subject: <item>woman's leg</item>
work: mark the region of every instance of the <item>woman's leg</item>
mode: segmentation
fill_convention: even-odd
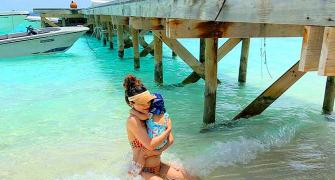
[[[177,167],[179,166],[169,164],[161,163],[161,168],[160,173],[162,178],[166,177],[167,179],[174,180],[186,179],[187,180],[195,180],[200,178],[198,178],[193,176],[186,172],[182,167]]]
[[[145,172],[141,172],[141,176],[146,180],[164,180],[162,178],[157,175],[156,175],[152,173]]]

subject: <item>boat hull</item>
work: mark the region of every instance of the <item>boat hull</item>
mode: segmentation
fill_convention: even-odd
[[[79,37],[87,31],[77,31],[75,32],[66,32],[50,34],[43,35],[38,37],[34,36],[29,36],[25,38],[21,38],[13,39],[3,42],[0,41],[0,58],[7,58],[19,56],[24,56],[40,54],[48,54],[52,53],[63,52],[69,49]]]

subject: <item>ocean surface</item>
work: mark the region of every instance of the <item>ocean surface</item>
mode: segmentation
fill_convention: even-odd
[[[130,148],[127,138],[125,126],[129,108],[124,101],[123,78],[128,74],[133,74],[139,77],[151,92],[159,92],[164,96],[167,109],[172,119],[175,142],[162,156],[163,161],[182,165],[192,173],[204,179],[335,179],[335,117],[322,115],[322,105],[326,79],[315,72],[308,73],[303,77],[261,115],[239,122],[228,127],[223,125],[237,114],[300,58],[302,38],[260,38],[251,40],[248,68],[247,83],[241,86],[237,81],[241,48],[241,43],[220,62],[218,68],[218,78],[222,83],[218,86],[217,95],[216,124],[206,133],[201,133],[202,123],[204,88],[204,81],[200,80],[196,83],[182,87],[177,85],[193,71],[178,57],[172,58],[170,49],[164,45],[163,52],[164,85],[158,87],[154,82],[154,58],[150,55],[141,59],[141,69],[133,70],[133,49],[126,49],[124,59],[117,58],[117,51],[102,46],[102,42],[88,35],[83,35],[67,53],[0,59],[0,179],[63,179],[67,180],[92,179],[126,179],[127,164],[130,158]],[[178,39],[195,57],[199,56],[199,39]],[[10,30],[1,29],[5,24],[0,22],[0,35],[12,31],[24,31],[29,22],[23,21]],[[152,34],[145,37],[149,43],[152,39]],[[221,45],[227,39],[220,39]]]

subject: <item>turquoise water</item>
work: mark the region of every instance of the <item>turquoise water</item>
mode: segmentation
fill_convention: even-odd
[[[153,79],[154,59],[149,55],[141,60],[141,70],[133,70],[133,49],[126,49],[124,59],[117,58],[117,51],[103,47],[101,42],[89,36],[82,36],[67,53],[4,59],[0,60],[0,179],[125,179],[126,165],[130,157],[130,148],[126,138],[125,122],[130,108],[125,104],[122,83],[124,76],[131,73],[141,78],[151,92],[161,92],[165,98],[167,109],[172,118],[175,144],[163,154],[163,161],[181,164],[191,172],[205,179],[267,179],[271,178],[284,179],[335,179],[335,159],[335,121],[332,116],[326,118],[321,112],[326,78],[310,72],[300,80],[261,115],[240,122],[232,127],[223,127],[220,123],[229,120],[241,110],[298,60],[300,55],[301,38],[270,38],[266,40],[267,65],[272,78],[267,71],[260,54],[263,39],[252,39],[249,58],[247,82],[243,87],[237,82],[241,44],[228,54],[219,64],[218,78],[223,82],[218,86],[217,97],[217,125],[206,133],[200,133],[202,124],[204,81],[183,87],[174,86],[191,73],[191,69],[180,59],[171,57],[171,51],[165,46],[163,50],[164,76],[164,86],[156,86]],[[198,58],[199,41],[183,39],[180,41]],[[149,42],[153,38],[149,34],[146,38]]]

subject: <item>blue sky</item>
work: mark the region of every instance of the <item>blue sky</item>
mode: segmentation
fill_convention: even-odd
[[[71,0],[0,0],[0,11],[17,10],[23,10],[30,11],[34,8],[69,8],[69,4],[71,3]],[[90,0],[76,0],[77,4],[78,4],[78,8],[84,8],[90,6]]]

